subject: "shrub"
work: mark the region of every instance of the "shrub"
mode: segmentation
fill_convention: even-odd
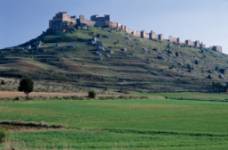
[[[154,51],[158,51],[159,50],[155,48],[151,49]]]
[[[157,56],[158,61],[159,60],[163,60],[164,58],[163,57],[159,55],[160,56]]]
[[[189,64],[188,64],[185,66],[188,72],[192,72],[190,71],[194,70],[193,66],[192,66]]]
[[[195,65],[198,65],[200,63],[198,62],[200,61],[196,60],[194,61]]]
[[[88,93],[88,97],[93,99],[96,98],[96,92],[94,91],[89,91]]]
[[[2,130],[0,130],[0,143],[3,143],[6,137],[6,133]]]
[[[208,74],[207,79],[212,79],[212,77],[213,76],[209,75]]]
[[[226,70],[226,69],[221,68],[220,70],[219,68],[219,72],[222,74],[225,74]]]
[[[0,85],[5,85],[7,83],[3,80],[2,79],[0,83],[2,84]]]
[[[212,84],[212,88],[213,92],[219,93],[226,92],[228,88],[228,84],[226,83],[213,82]]]
[[[179,57],[179,53],[177,51],[175,54],[176,57]]]

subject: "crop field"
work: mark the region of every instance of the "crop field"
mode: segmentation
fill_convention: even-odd
[[[61,125],[64,127],[59,129],[25,128],[16,128],[12,127],[8,128],[0,125],[6,133],[6,139],[0,145],[0,149],[8,149],[13,147],[17,150],[45,149],[88,150],[92,149],[103,150],[195,150],[228,150],[228,104],[226,101],[227,94],[211,94],[189,93],[162,93],[153,95],[147,99],[133,99],[81,100],[40,100],[40,99],[29,101],[0,101],[0,121],[43,122],[52,125]]]

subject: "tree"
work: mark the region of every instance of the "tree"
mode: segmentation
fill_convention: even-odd
[[[18,91],[23,92],[26,94],[26,98],[30,97],[29,96],[29,92],[30,93],[33,91],[34,85],[33,81],[31,79],[27,78],[23,79],[22,79],[19,84]]]
[[[88,98],[95,99],[96,97],[96,92],[94,91],[89,91],[88,94]]]

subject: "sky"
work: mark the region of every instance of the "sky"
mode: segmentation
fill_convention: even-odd
[[[94,14],[102,15],[106,14],[110,14],[113,21],[117,21],[133,29],[138,30],[153,31],[164,34],[167,37],[171,35],[173,36],[180,37],[183,42],[185,39],[198,40],[203,41],[207,46],[218,45],[223,46],[224,52],[228,54],[228,0],[0,0],[0,48],[3,48],[17,45],[36,37],[48,28],[48,22],[58,11],[67,11],[71,15],[84,15],[88,18]]]

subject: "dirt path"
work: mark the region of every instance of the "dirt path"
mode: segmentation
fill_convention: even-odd
[[[67,93],[55,92],[34,92],[29,95],[34,98],[35,97],[43,97],[47,98],[58,97],[83,97],[87,96],[87,93],[80,92],[76,93],[70,93],[72,92]],[[25,96],[23,92],[5,91],[0,91],[0,99],[9,98],[23,97]]]

